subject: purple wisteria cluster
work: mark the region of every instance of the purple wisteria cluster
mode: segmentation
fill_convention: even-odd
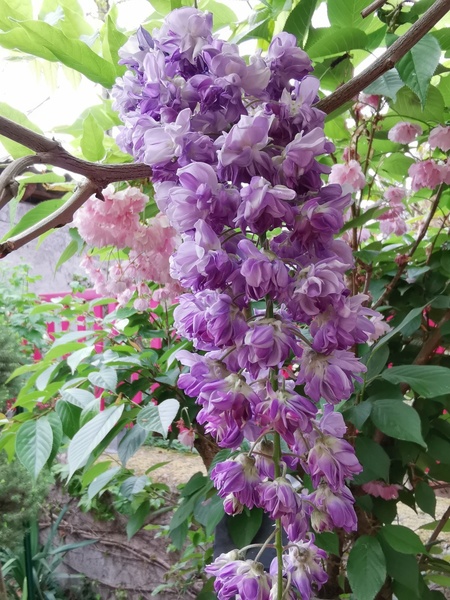
[[[263,600],[300,597],[307,600],[327,581],[324,565],[325,553],[314,544],[314,533],[340,528],[350,531],[356,527],[354,500],[345,482],[361,471],[352,446],[343,439],[346,429],[342,416],[333,407],[350,396],[364,368],[351,349],[375,337],[374,312],[365,307],[366,295],[351,296],[344,277],[352,262],[350,248],[334,238],[344,224],[343,215],[353,200],[338,184],[325,185],[321,179],[331,171],[320,159],[334,150],[324,134],[324,113],[314,107],[320,82],[310,74],[311,61],[289,33],[275,35],[265,56],[258,53],[245,62],[236,46],[212,36],[212,16],[190,7],[173,11],[152,35],[141,29],[121,51],[122,63],[129,68],[112,93],[124,124],[117,140],[122,149],[152,167],[156,203],[183,240],[171,260],[171,274],[188,292],[181,296],[174,315],[178,334],[192,341],[197,352],[180,352],[177,357],[186,368],[177,384],[201,406],[196,420],[225,448],[233,450],[232,457],[213,468],[212,477],[227,513],[234,516],[245,508],[262,507],[274,521],[278,556],[267,573],[258,561],[246,560],[242,550],[219,556],[206,572],[215,576],[215,589],[219,599]],[[307,474],[315,490],[307,491],[299,474]],[[283,528],[289,544],[280,547]]]

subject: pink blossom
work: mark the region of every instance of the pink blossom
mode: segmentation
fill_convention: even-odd
[[[434,160],[430,159],[422,162],[412,164],[409,169],[408,173],[412,180],[411,186],[413,191],[416,191],[422,188],[427,188],[434,189],[435,187],[443,182],[447,174],[444,167],[440,166]]]
[[[388,135],[388,139],[391,141],[402,144],[408,144],[415,140],[416,136],[422,134],[422,129],[419,125],[413,124],[409,122],[398,122],[394,127],[389,130]]]
[[[186,427],[183,419],[179,419],[176,423],[179,431],[178,441],[184,445],[192,449],[194,446],[195,436],[195,432],[192,427]]]
[[[390,187],[385,190],[384,194],[384,198],[392,205],[399,205],[405,197],[406,193],[404,188],[394,187]]]
[[[375,341],[383,335],[391,330],[391,328],[386,322],[383,315],[379,314],[372,318],[371,322],[375,329],[375,331],[371,334],[369,334],[368,341]]]
[[[74,214],[74,223],[83,239],[91,246],[102,247],[110,245],[114,245],[119,248],[123,248],[132,244],[135,233],[139,226],[139,214],[144,208],[148,201],[148,197],[141,193],[139,189],[131,187],[116,193],[114,189],[110,184],[103,192],[104,201],[93,196]]]
[[[402,486],[395,484],[390,485],[385,483],[381,481],[371,481],[367,483],[362,485],[362,489],[367,493],[375,497],[380,497],[386,500],[393,500],[398,498],[398,490],[402,489]]]
[[[359,163],[355,160],[351,160],[343,164],[336,164],[332,166],[329,178],[328,183],[332,184],[333,183],[340,184],[343,188],[344,193],[349,191],[354,192],[358,190],[363,189],[366,183],[366,180]]]
[[[437,148],[445,152],[450,151],[450,126],[439,125],[431,131],[428,142],[432,149]]]

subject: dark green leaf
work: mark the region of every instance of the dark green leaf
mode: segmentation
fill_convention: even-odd
[[[142,528],[144,524],[146,519],[150,512],[150,506],[148,501],[144,501],[138,508],[129,519],[126,528],[128,539],[130,539]]]
[[[418,589],[419,572],[416,558],[412,555],[400,553],[395,550],[381,538],[382,549],[385,556],[388,575],[401,584],[415,591]]]
[[[398,439],[414,442],[426,448],[422,435],[420,418],[416,410],[402,401],[389,399],[382,399],[374,401],[372,406],[371,418],[374,424],[385,434]]]
[[[380,544],[376,538],[366,535],[364,535],[357,539],[349,554],[347,567],[348,577],[353,593],[358,600],[373,600],[383,585],[386,577],[386,563]]]
[[[59,416],[56,412],[49,412],[46,417],[51,426],[53,435],[52,442],[52,449],[51,454],[48,460],[49,466],[59,452],[63,435],[63,429],[61,420]]]
[[[323,549],[328,553],[338,556],[340,555],[339,548],[339,539],[338,535],[334,532],[325,532],[321,533],[315,533],[315,543],[318,547]]]
[[[395,550],[398,552],[405,554],[416,554],[426,552],[426,550],[418,535],[416,534],[410,529],[404,526],[398,525],[386,525],[379,530],[379,535],[381,535],[385,542]]]
[[[231,537],[237,548],[241,548],[251,543],[262,525],[263,513],[262,509],[255,508],[251,510],[249,516],[244,512],[227,519],[227,527]]]
[[[426,306],[422,306],[411,310],[408,314],[398,326],[393,329],[388,333],[382,337],[372,349],[372,354],[377,351],[389,341],[393,337],[407,327],[410,322],[414,320],[417,316],[421,315],[425,307]]]
[[[372,407],[372,402],[365,401],[351,407],[343,412],[346,421],[349,421],[354,424],[357,429],[361,429],[369,417],[371,413]]]
[[[64,433],[67,437],[72,438],[79,429],[79,423],[81,411],[79,407],[60,399],[56,404],[56,411],[60,417]]]
[[[415,499],[417,504],[420,509],[434,518],[435,518],[436,504],[436,497],[434,491],[428,484],[422,481],[416,485],[415,490]]]
[[[438,366],[422,365],[402,365],[385,370],[381,375],[384,379],[394,384],[406,383],[418,394],[426,398],[434,397],[450,393],[450,374],[447,368]]]
[[[436,87],[431,86],[428,91],[427,99],[424,107],[422,107],[421,102],[416,94],[406,87],[398,92],[397,101],[392,104],[392,108],[395,112],[395,116],[400,116],[404,118],[415,119],[422,121],[428,121],[432,123],[437,123],[445,121],[445,103],[442,95]]]
[[[390,458],[382,447],[371,439],[360,434],[357,438],[355,447],[357,456],[364,469],[362,473],[357,476],[357,485],[378,479],[382,479],[387,482],[389,481]]]
[[[402,80],[420,99],[422,106],[426,103],[430,81],[439,63],[441,51],[438,41],[432,35],[428,34],[418,40],[412,48],[396,65],[397,70]]]

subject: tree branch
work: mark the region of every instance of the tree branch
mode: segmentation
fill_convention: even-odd
[[[408,265],[409,261],[416,251],[424,237],[433,218],[438,207],[440,199],[444,190],[444,185],[440,184],[426,220],[418,234],[417,238],[408,254],[404,258],[398,268],[397,272],[391,281],[386,287],[385,291],[378,300],[372,307],[375,310],[385,302],[393,290],[397,285],[403,273]]]
[[[56,140],[51,140],[8,119],[0,116],[0,134],[36,152],[33,163],[27,164],[50,164],[81,175],[97,183],[99,187],[104,187],[110,183],[117,181],[124,181],[151,177],[152,173],[151,166],[139,163],[131,164],[108,165],[93,163],[75,157],[68,152]]]
[[[365,18],[383,6],[387,1],[388,0],[375,0],[375,1],[361,11],[361,14],[362,18]]]
[[[317,103],[315,107],[329,114],[353,98],[360,92],[386,72],[393,68],[398,61],[421,39],[432,29],[434,25],[450,11],[450,0],[436,0],[430,8],[411,27],[404,35],[399,38],[388,48],[384,54],[371,65],[361,73],[339,88],[331,94]]]
[[[40,235],[53,228],[62,226],[72,221],[75,211],[85,203],[93,194],[101,192],[101,188],[95,183],[89,180],[84,180],[76,189],[74,193],[66,203],[49,216],[22,232],[0,244],[0,259],[21,247],[36,238]]]

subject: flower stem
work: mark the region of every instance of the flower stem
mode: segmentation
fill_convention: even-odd
[[[283,594],[283,571],[282,558],[283,548],[281,519],[276,519],[276,531],[275,544],[277,555],[277,561],[278,565],[277,572],[277,600],[282,600]],[[281,459],[281,439],[279,433],[274,433],[274,446],[273,455],[275,470],[275,478],[280,477],[281,473],[280,465]]]

